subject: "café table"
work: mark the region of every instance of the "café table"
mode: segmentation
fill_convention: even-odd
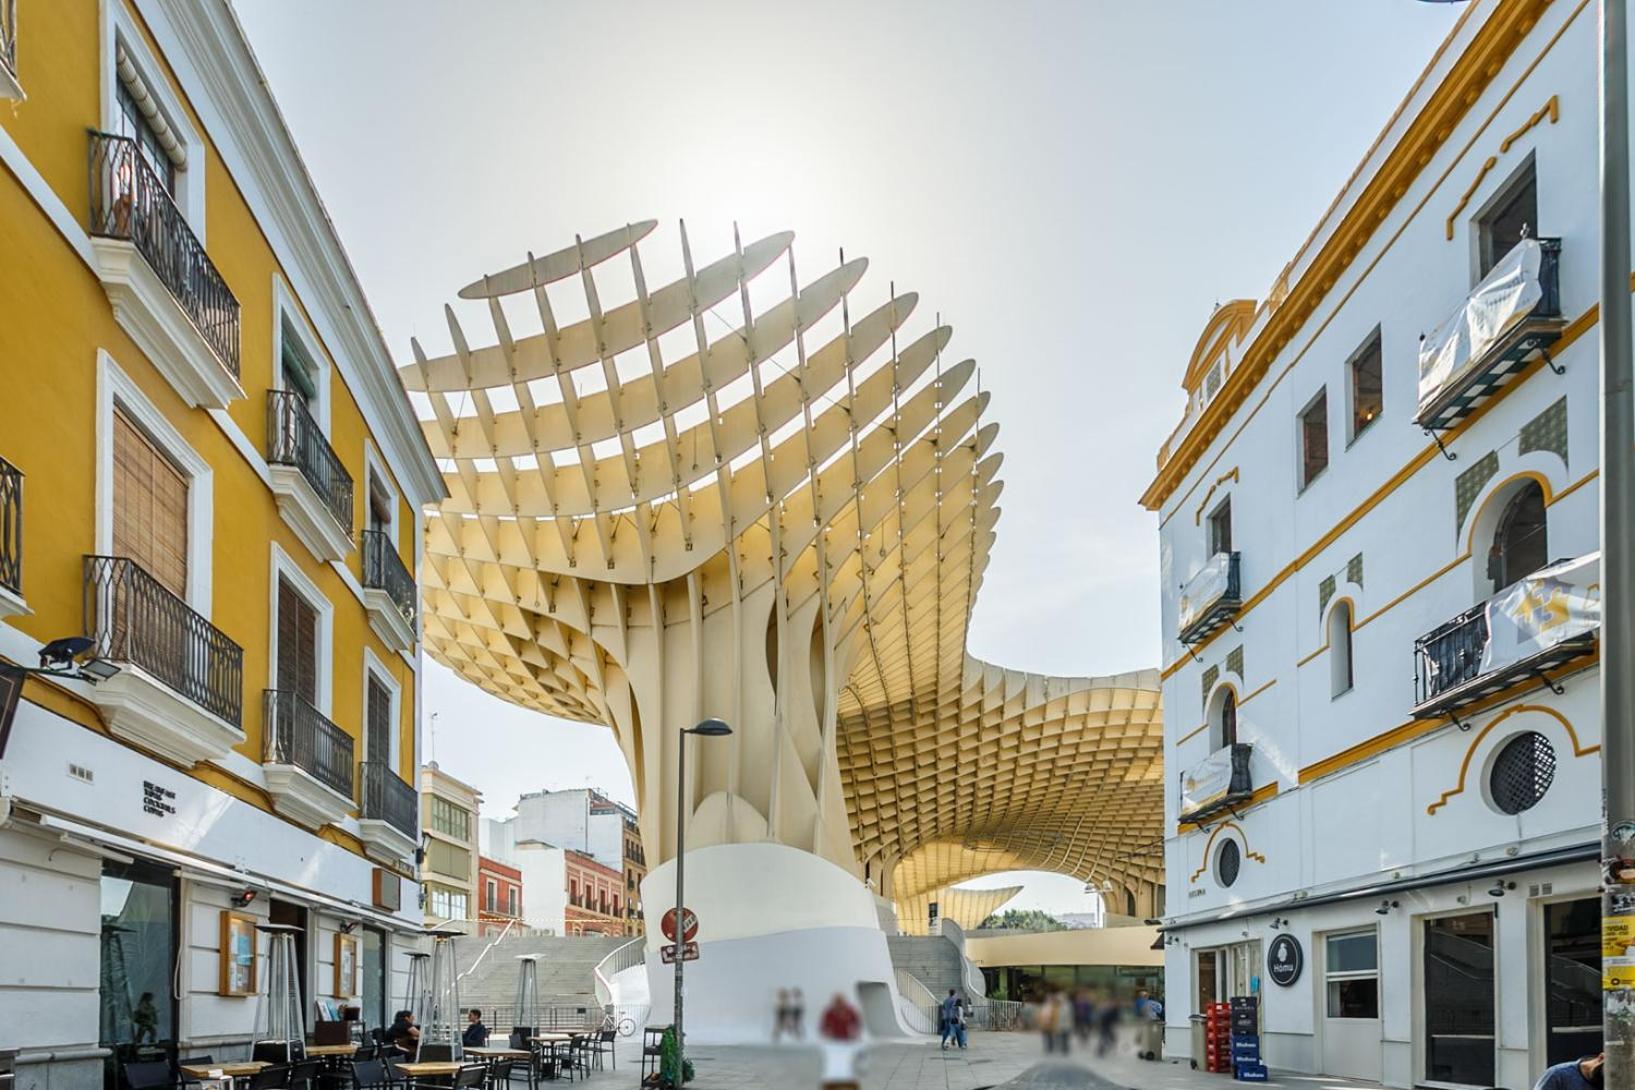
[[[459,1072],[463,1064],[457,1061],[422,1061],[420,1062],[406,1062],[394,1064],[396,1071],[411,1078],[451,1076]]]
[[[185,1065],[180,1068],[183,1074],[194,1080],[201,1080],[214,1077],[211,1072],[220,1072],[221,1077],[238,1078],[256,1074],[269,1065],[261,1061],[243,1061],[206,1064]]]
[[[340,1044],[310,1045],[305,1048],[306,1055],[310,1058],[324,1058],[342,1056],[350,1056],[355,1055],[358,1045],[350,1043]]]
[[[506,1047],[468,1046],[463,1049],[466,1055],[487,1062],[510,1059],[520,1061],[526,1065],[529,1087],[534,1085],[533,1055],[529,1050]]]

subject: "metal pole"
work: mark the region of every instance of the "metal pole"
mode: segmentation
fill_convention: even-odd
[[[688,731],[682,730],[678,735],[678,794],[675,867],[676,876],[675,919],[674,1001],[673,1025],[676,1042],[676,1086],[684,1084],[683,994],[683,976],[685,936],[684,879],[685,825],[687,806],[687,789],[685,759]]]
[[[1635,607],[1635,521],[1630,492],[1635,485],[1635,404],[1632,400],[1631,290],[1627,0],[1602,0],[1601,133],[1602,240],[1600,322],[1602,366],[1601,570],[1603,611],[1599,678],[1603,732],[1602,760],[1605,818],[1603,845],[1603,1025],[1606,1059],[1603,1082],[1610,1087],[1635,1087],[1635,968],[1629,958],[1629,927],[1635,926],[1635,784]]]

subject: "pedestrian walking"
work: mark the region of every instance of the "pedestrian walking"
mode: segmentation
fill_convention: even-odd
[[[955,1041],[959,1049],[964,1050],[967,1046],[967,1030],[963,1000],[958,997],[956,989],[950,989],[948,995],[939,1006],[939,1031],[941,1039],[941,1049],[947,1050],[950,1040]]]

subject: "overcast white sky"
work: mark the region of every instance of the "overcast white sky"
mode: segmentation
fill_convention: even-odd
[[[735,218],[748,239],[792,229],[802,269],[826,268],[839,248],[872,259],[865,286],[892,280],[954,326],[951,359],[977,358],[1005,459],[1003,515],[971,631],[970,651],[1006,666],[1064,674],[1109,673],[1159,664],[1156,520],[1136,504],[1183,403],[1178,379],[1215,302],[1262,294],[1320,215],[1458,15],[1458,6],[1403,0],[1085,0],[1053,2],[746,3],[434,3],[405,0],[234,0],[241,18],[400,363],[415,333],[443,344],[441,306],[478,275],[637,219],[658,218],[661,231],[643,250],[672,251],[681,217],[706,262],[728,250]],[[631,801],[624,761],[604,729],[558,722],[496,701],[428,662],[425,711],[436,714],[434,758],[484,792],[488,813],[502,815],[525,790],[593,784]],[[1084,910],[1079,883],[1030,873],[1017,907]]]

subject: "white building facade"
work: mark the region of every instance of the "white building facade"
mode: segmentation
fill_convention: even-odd
[[[1215,311],[1187,368],[1187,417],[1163,450],[1144,503],[1160,513],[1165,662],[1167,1053],[1205,1064],[1188,1019],[1216,1000],[1258,995],[1263,1054],[1269,1066],[1411,1086],[1530,1086],[1546,1065],[1600,1048],[1598,841],[1601,816],[1597,679],[1598,256],[1596,10],[1593,4],[1476,0],[1266,301],[1239,300]]]

